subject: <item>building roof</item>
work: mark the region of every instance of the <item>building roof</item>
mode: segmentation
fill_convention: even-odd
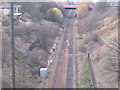
[[[16,16],[22,15],[22,13],[14,13],[15,17]]]
[[[1,5],[0,4],[0,9],[10,9],[10,3],[5,3]],[[21,6],[19,5],[14,5],[14,8],[19,8]]]
[[[1,9],[6,8],[10,8],[10,5],[7,3],[3,4],[0,6]]]
[[[49,69],[46,68],[40,68],[41,71],[44,71],[45,69],[45,71]]]

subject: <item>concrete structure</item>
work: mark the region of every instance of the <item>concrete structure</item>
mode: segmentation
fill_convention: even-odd
[[[2,15],[10,15],[10,6],[11,8],[10,3],[5,3],[1,5],[0,6],[0,11],[2,11]],[[22,6],[18,5],[14,5],[14,16],[21,16],[23,14],[21,13],[20,12],[20,7]]]
[[[67,9],[75,9],[79,6],[77,5],[64,5],[64,8]]]
[[[46,68],[40,68],[40,75],[41,77],[45,77],[47,75],[48,69]]]

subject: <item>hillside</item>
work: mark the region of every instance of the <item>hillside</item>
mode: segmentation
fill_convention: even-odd
[[[14,35],[15,69],[15,83],[16,88],[97,88],[118,88],[118,54],[120,54],[118,36],[118,23],[120,20],[118,17],[119,14],[118,7],[108,7],[108,3],[104,2],[93,3],[91,2],[79,2],[77,6],[72,2],[65,3],[65,2],[61,3],[51,2],[21,2],[13,4],[15,5],[19,4],[20,6],[16,16],[15,15],[13,26],[14,24],[14,31],[13,35]],[[12,69],[11,50],[11,46],[10,17],[7,13],[0,17],[2,20],[0,21],[4,28],[1,28],[2,36],[2,84],[3,88],[10,88],[12,82],[11,73]],[[42,77],[40,74],[41,67],[47,74]],[[65,5],[67,7],[65,10]]]
[[[79,72],[78,70],[78,75],[81,75],[78,77],[79,81],[80,82],[78,82],[80,86],[88,88],[91,87],[91,77],[88,76],[90,76],[87,62],[87,57],[89,51],[93,65],[93,66],[97,83],[97,86],[100,88],[118,88],[118,56],[117,56],[119,52],[118,47],[118,19],[118,11],[117,7],[109,7],[108,8],[107,3],[102,2],[104,3],[99,3],[95,4],[93,10],[88,13],[84,18],[78,19],[78,27],[77,43],[79,58],[78,64]],[[81,70],[82,68],[82,72]]]
[[[16,80],[16,87],[19,88],[44,88],[48,86],[48,81],[47,83],[48,76],[41,78],[39,74],[39,69],[42,68],[47,67],[47,63],[49,59],[48,59],[52,52],[51,53],[53,45],[57,37],[60,37],[60,29],[62,25],[62,22],[60,25],[57,21],[55,22],[51,21],[41,16],[45,16],[47,10],[55,6],[55,5],[58,6],[54,3],[20,3],[20,4],[22,7],[21,12],[25,13],[24,14],[24,17],[22,22],[21,23],[14,26],[15,30],[14,34],[15,44],[15,58]],[[2,68],[3,82],[2,84],[4,88],[8,88],[11,87],[11,65],[10,46],[10,30],[8,25],[8,27],[2,32],[2,54],[3,52],[2,61],[3,61]],[[29,18],[30,24],[28,24],[26,23]],[[47,4],[48,7],[46,9],[44,8]],[[32,50],[28,48],[32,46]],[[40,8],[41,5],[43,5],[44,6]]]

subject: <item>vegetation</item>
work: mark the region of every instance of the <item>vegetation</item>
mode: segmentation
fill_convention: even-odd
[[[51,48],[56,38],[59,34],[60,27],[63,19],[63,17],[62,13],[63,9],[55,3],[53,2],[41,2],[39,3],[23,2],[18,3],[22,6],[21,11],[23,13],[22,20],[19,25],[16,25],[15,23],[14,29],[15,51],[16,71],[16,87],[21,88],[21,87],[24,88],[28,87],[31,88],[43,88],[47,87],[47,75],[45,78],[41,78],[39,75],[39,70],[42,66],[42,68],[47,67],[47,65],[48,57],[51,52]],[[10,32],[9,28],[5,28],[8,30],[4,30],[3,35],[3,43],[2,41],[3,48],[2,46],[3,58],[2,56],[3,63],[2,68],[3,66],[3,87],[10,87],[10,77],[11,77],[9,73],[11,72],[10,67],[11,58],[10,57]],[[3,17],[3,22],[2,20],[3,25],[8,26],[9,26],[10,22],[9,21],[10,18],[6,16],[7,17]],[[51,17],[51,13],[53,14],[55,19],[52,20]],[[47,14],[49,14],[48,16],[47,18]],[[26,23],[29,22],[31,23]]]
[[[105,13],[103,12],[106,12],[108,9],[107,4],[103,2],[99,2],[101,3],[96,4],[92,10],[93,11],[88,11],[88,3],[82,3],[82,5],[81,6],[83,5],[85,7],[80,7],[80,5],[77,10],[78,15],[78,19],[81,19],[79,20],[78,24],[78,28],[82,28],[82,30],[78,30],[78,34],[79,33],[81,37],[85,34],[87,33],[91,33],[97,29],[99,25],[99,23],[97,23],[97,22],[105,17]],[[103,5],[104,3],[104,7],[100,7]],[[82,14],[82,19],[81,17]],[[80,18],[79,17],[80,15]]]
[[[16,81],[17,87],[32,87],[30,88],[37,87],[43,87],[43,84],[45,87],[45,83],[48,81],[44,81],[48,78],[46,78],[42,80],[40,76],[39,75],[39,69],[42,67],[47,67],[47,62],[49,53],[51,49],[52,44],[53,46],[53,41],[55,40],[57,36],[60,28],[53,23],[45,20],[41,22],[43,23],[35,23],[30,25],[22,24],[18,26],[15,26],[15,34],[14,32],[15,38],[15,50],[16,68],[16,74],[17,78]],[[3,36],[3,58],[2,56],[3,64],[3,68],[9,68],[10,66],[10,60],[11,62],[10,55],[10,40],[9,42],[10,33],[9,35],[10,31],[9,30],[5,30]],[[5,73],[2,74],[6,77],[3,78],[9,78],[9,75],[10,71],[9,70],[5,76]],[[8,79],[4,79],[4,83],[3,87],[8,87],[4,85],[8,84],[7,83],[7,80],[10,80]],[[31,45],[32,49],[30,50],[28,50],[28,46],[29,48]]]
[[[120,44],[117,38],[113,38],[110,42],[109,40],[109,45],[107,46],[111,49],[109,50],[113,50],[110,52],[111,57],[109,57],[111,65],[109,66],[108,70],[115,72],[119,72],[118,67],[118,55],[120,54],[120,50],[119,45]]]
[[[47,12],[47,19],[51,20],[52,21],[57,22],[61,24],[63,21],[63,16],[61,11],[57,8],[50,8]]]
[[[40,22],[38,21],[45,19],[60,23],[63,21],[61,20],[60,22],[60,19],[63,19],[63,17],[59,16],[60,15],[63,13],[63,15],[61,16],[66,15],[66,13],[64,9],[60,6],[58,5],[54,2],[42,2],[38,3],[34,2],[35,3],[27,2],[22,3],[21,1],[20,5],[22,5],[22,10],[21,10],[24,14],[27,13],[30,18],[34,21]],[[51,18],[51,16],[46,15],[48,14],[47,11],[48,13],[48,9],[49,11],[50,14],[50,11],[49,9],[51,8],[54,8],[52,11],[51,12],[52,14],[54,11],[54,15],[53,18],[55,15],[55,17],[57,20]],[[55,8],[54,7],[57,7]]]
[[[79,76],[80,80],[80,83],[83,89],[84,88],[91,88],[91,79],[89,71],[90,73],[89,68],[87,61],[88,60],[82,60],[81,59],[80,64],[82,68],[82,71],[80,77]]]
[[[89,2],[83,2],[78,5],[80,6],[78,6],[76,11],[77,15],[77,16],[79,19],[87,17],[89,13],[89,12],[93,9],[88,6],[93,5],[93,3]]]
[[[33,3],[29,2],[24,2],[22,3],[21,1],[20,5],[22,5],[22,10],[20,10],[24,13],[28,13],[30,16],[30,17],[33,21],[37,21],[37,22],[41,20],[42,19],[46,18],[45,15],[48,9],[51,8],[55,7],[56,5],[56,3],[48,2],[40,2],[42,3],[32,2]]]
[[[117,30],[118,24],[118,15],[117,8],[110,7],[110,9],[107,5],[109,4],[106,2],[100,2],[95,4],[93,9],[90,11],[88,11],[86,2],[85,4],[84,2],[84,7],[80,7],[80,5],[77,10],[78,20],[78,32],[79,36],[78,38],[79,44],[78,48],[82,58],[82,56],[84,57],[82,61],[81,67],[84,67],[84,69],[81,69],[86,71],[86,68],[87,66],[85,61],[83,61],[87,59],[84,56],[90,51],[92,56],[91,56],[94,69],[95,75],[97,82],[98,87],[108,88],[109,87],[118,87],[118,81],[117,83],[118,75],[118,54],[120,53],[118,47],[119,41],[118,43],[117,37],[118,39],[118,28]],[[81,76],[83,76],[82,81],[80,84],[84,85],[87,82],[84,80],[88,80],[89,81],[88,77],[85,75],[89,74],[83,71],[78,71],[84,74]],[[88,84],[85,85],[89,86]],[[85,76],[86,79],[84,79]],[[109,77],[109,81],[108,79]],[[111,12],[112,11],[114,12]]]
[[[7,16],[3,16],[2,19],[2,25],[5,26],[10,26],[10,18]]]

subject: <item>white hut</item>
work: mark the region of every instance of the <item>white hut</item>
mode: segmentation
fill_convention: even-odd
[[[45,77],[47,75],[48,69],[46,68],[40,68],[40,75],[41,77]]]

